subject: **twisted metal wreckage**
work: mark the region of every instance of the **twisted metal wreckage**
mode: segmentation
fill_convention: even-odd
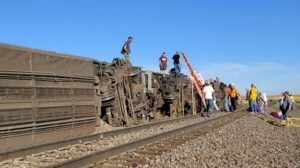
[[[196,88],[192,96],[192,82],[186,76],[173,72],[166,76],[159,73],[148,71],[144,71],[139,67],[132,66],[129,62],[116,58],[111,63],[103,62],[97,60],[52,52],[32,49],[4,44],[0,44],[0,144],[1,142],[0,152],[12,149],[70,137],[86,135],[94,132],[96,127],[103,121],[114,126],[127,126],[140,123],[141,121],[146,122],[158,117],[168,116],[174,117],[192,113],[192,98],[200,100]],[[218,103],[220,96],[220,84],[217,80],[214,85],[217,92]],[[202,103],[195,103],[200,107]]]

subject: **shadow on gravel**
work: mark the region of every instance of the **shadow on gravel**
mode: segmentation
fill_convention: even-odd
[[[255,117],[264,121],[269,124],[274,125],[272,126],[282,127],[282,125],[279,125],[281,124],[277,121],[271,120],[267,120],[265,117],[264,119],[264,115],[266,118],[267,114],[262,114],[263,116],[252,116]]]
[[[283,126],[278,123],[280,122],[272,121],[265,121],[268,123],[274,126],[281,127]]]

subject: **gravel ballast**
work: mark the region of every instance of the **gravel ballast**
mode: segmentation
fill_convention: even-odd
[[[134,131],[129,133],[123,134],[117,136],[104,138],[97,140],[81,143],[69,146],[54,150],[33,154],[27,156],[14,159],[7,160],[0,162],[0,168],[21,167],[27,168],[36,167],[45,167],[53,164],[58,163],[75,158],[89,154],[94,152],[103,150],[122,144],[128,143],[136,140],[168,131],[189,125],[195,123],[205,121],[211,118],[196,117],[198,118],[191,118],[183,121],[179,121],[172,123],[157,125],[150,128],[142,129],[138,131]],[[214,113],[214,117],[225,115],[227,113],[219,113]]]
[[[143,167],[168,167],[172,168],[177,167],[279,167],[300,167],[300,128],[287,128],[275,126],[270,124],[261,118],[268,120],[272,119],[268,115],[252,114],[207,134],[174,149],[169,152],[157,157],[150,161],[149,165]]]

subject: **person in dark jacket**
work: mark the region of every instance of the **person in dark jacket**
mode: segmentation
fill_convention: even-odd
[[[177,73],[180,73],[181,69],[181,66],[182,64],[180,60],[180,55],[178,51],[175,52],[177,53],[173,56],[172,60],[173,58],[174,63],[174,67]]]
[[[131,52],[130,47],[130,45],[133,39],[131,36],[129,36],[127,41],[125,43],[122,48],[121,53],[122,54],[124,55],[125,61],[131,62],[130,61],[130,56],[129,56]]]
[[[282,104],[281,102],[280,109],[282,113],[282,119],[283,119],[285,120],[287,116],[287,114],[290,110],[291,106],[292,103],[290,98],[289,96],[289,92],[287,91],[285,91],[283,95]]]

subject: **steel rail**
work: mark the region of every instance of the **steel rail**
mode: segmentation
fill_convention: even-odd
[[[96,140],[102,138],[111,137],[136,131],[143,129],[151,128],[151,127],[160,125],[165,124],[182,121],[194,118],[201,118],[200,114],[198,115],[191,115],[183,117],[181,117],[173,119],[169,119],[161,121],[133,126],[110,131],[102,132],[90,135],[83,136],[79,137],[71,138],[66,139],[57,141],[49,142],[41,144],[34,145],[22,148],[15,149],[3,152],[0,153],[0,161],[5,161],[3,160],[11,159],[28,155],[47,151],[64,147],[80,143]]]
[[[247,115],[250,113],[244,112],[244,109],[241,109],[237,111],[226,115],[214,118],[204,121],[193,124],[173,130],[162,133],[141,139],[131,142],[124,144],[119,145],[108,149],[92,153],[91,154],[80,157],[56,164],[48,166],[50,168],[77,168],[102,161],[106,159],[114,156],[118,154],[133,150],[143,146],[145,146],[153,143],[159,141],[175,136],[182,133],[192,131],[196,129],[202,128],[211,127],[219,122],[224,121],[229,122]]]

